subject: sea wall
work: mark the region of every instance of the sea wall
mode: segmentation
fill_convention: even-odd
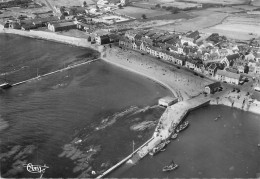
[[[54,41],[63,43],[73,45],[82,47],[86,47],[91,48],[90,46],[90,42],[88,42],[88,40],[83,38],[79,38],[62,35],[57,34],[52,32],[39,31],[33,30],[27,31],[12,29],[3,29],[2,31],[3,33],[7,33],[19,35],[33,38],[49,40],[50,41]],[[0,28],[1,30],[1,26]],[[98,50],[97,48],[96,50]]]
[[[242,102],[234,101],[236,100],[232,101],[231,101],[227,99],[221,98],[220,100],[212,99],[210,103],[212,105],[222,105],[235,108],[245,111],[254,113],[260,115],[260,105],[259,105],[255,103],[250,103],[252,104],[246,103],[245,102],[244,106]]]

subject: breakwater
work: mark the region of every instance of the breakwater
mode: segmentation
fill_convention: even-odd
[[[163,141],[167,140],[172,135],[173,131],[173,125],[174,123],[178,125],[183,121],[190,111],[194,110],[201,107],[208,105],[210,102],[210,98],[199,97],[188,100],[184,101],[183,101],[168,107],[163,114],[159,120],[158,124],[153,135],[153,137],[146,142],[136,150],[118,163],[106,171],[101,175],[96,178],[101,178],[105,176],[120,166],[126,163],[129,164],[134,164],[147,155],[149,152]]]
[[[49,76],[50,75],[60,72],[61,72],[75,68],[80,66],[94,62],[98,60],[99,59],[96,59],[88,61],[82,63],[74,64],[76,65],[71,65],[62,69],[61,69],[51,72],[41,75],[38,75],[37,77],[26,80],[16,83],[12,84],[12,86],[17,86],[25,83],[30,82],[34,80],[40,79],[40,78]]]

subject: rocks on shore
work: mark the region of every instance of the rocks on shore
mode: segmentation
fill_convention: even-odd
[[[131,130],[136,131],[143,131],[147,129],[149,129],[155,126],[156,126],[157,122],[155,121],[143,121],[143,122],[136,124],[130,127]]]

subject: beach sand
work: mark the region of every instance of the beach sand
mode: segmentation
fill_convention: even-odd
[[[178,69],[173,66],[163,62],[153,57],[146,55],[141,55],[141,53],[127,49],[122,49],[115,47],[110,48],[107,46],[100,49],[102,59],[108,62],[123,68],[134,72],[147,77],[161,84],[166,87],[172,92],[174,96],[178,97],[182,100],[190,99],[193,96],[200,94],[204,89],[205,85],[213,82],[210,79],[198,77],[189,72],[182,69]]]
[[[0,27],[0,32],[5,33],[12,33],[24,36],[49,40],[60,42],[74,45],[82,47],[90,48],[98,51],[101,53],[101,57],[104,61],[108,62],[125,69],[139,74],[159,83],[167,88],[172,92],[174,96],[179,98],[181,100],[185,100],[197,95],[201,93],[204,89],[205,86],[213,81],[207,78],[203,78],[196,76],[184,69],[179,69],[176,67],[160,60],[147,54],[143,55],[138,51],[134,51],[130,49],[121,49],[117,46],[113,45],[110,49],[109,45],[105,46],[90,43],[83,39],[78,38],[68,39],[67,36],[59,35],[52,33],[39,34],[35,35],[33,32],[31,33],[27,31],[26,32],[18,30],[8,29],[1,31],[2,27]]]

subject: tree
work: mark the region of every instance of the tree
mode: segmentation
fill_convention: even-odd
[[[142,14],[142,18],[144,19],[148,19],[147,18],[145,14]]]

